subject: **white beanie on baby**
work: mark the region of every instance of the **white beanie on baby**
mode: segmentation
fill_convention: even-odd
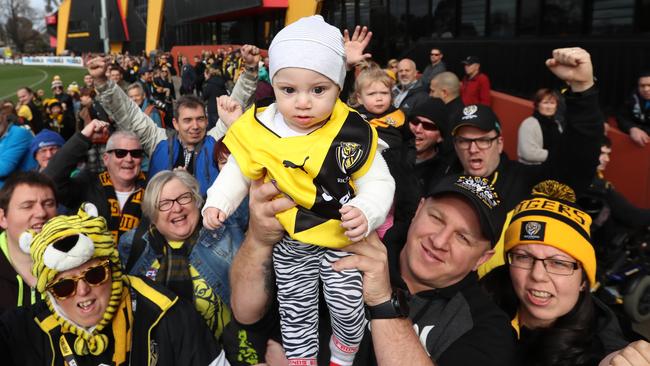
[[[281,69],[289,67],[303,68],[317,72],[329,78],[342,89],[346,73],[344,41],[339,29],[325,22],[321,15],[317,15],[302,18],[282,29],[273,39],[269,48],[269,68],[271,82],[276,73]]]

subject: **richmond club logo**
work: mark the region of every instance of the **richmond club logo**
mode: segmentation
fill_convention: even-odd
[[[545,232],[545,222],[533,221],[522,221],[522,227],[520,240],[530,240],[543,241]]]
[[[475,114],[478,110],[478,109],[477,105],[468,105],[470,106],[466,106],[463,110],[463,115],[462,120],[466,120],[478,118],[479,117]]]
[[[351,142],[341,142],[339,146],[336,149],[336,157],[337,163],[342,172],[346,174],[359,162],[363,154],[363,150],[360,144]]]

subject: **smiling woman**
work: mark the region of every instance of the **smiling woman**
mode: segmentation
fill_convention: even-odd
[[[171,290],[180,297],[192,302],[216,338],[220,337],[224,327],[230,321],[230,311],[228,307],[230,296],[228,273],[233,256],[241,244],[244,229],[233,220],[226,221],[225,225],[215,231],[202,228],[200,210],[203,202],[196,179],[184,170],[158,172],[150,181],[144,194],[142,205],[143,213],[151,221],[141,223],[139,227],[123,235],[118,246],[119,252],[128,273],[147,277]]]
[[[92,216],[81,210],[76,215],[55,217],[47,222],[40,233],[30,230],[20,237],[21,249],[28,251],[33,262],[32,272],[36,278],[35,288],[46,300],[31,307],[23,307],[16,312],[7,312],[0,321],[0,351],[3,355],[3,364],[16,365],[110,364],[117,365],[135,364],[148,365],[151,359],[158,359],[157,365],[228,365],[225,356],[194,309],[166,290],[147,283],[138,278],[124,275],[118,254],[104,218]]]

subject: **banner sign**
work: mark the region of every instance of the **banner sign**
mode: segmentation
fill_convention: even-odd
[[[62,66],[83,67],[83,61],[81,57],[60,56],[26,56],[22,58],[22,64],[25,65],[55,66]]]

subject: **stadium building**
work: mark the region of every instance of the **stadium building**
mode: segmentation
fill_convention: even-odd
[[[390,58],[411,57],[417,62],[419,71],[426,66],[430,47],[439,47],[443,52],[448,68],[460,75],[463,71],[459,61],[467,55],[478,55],[482,61],[482,68],[491,78],[494,89],[529,98],[537,86],[559,86],[543,64],[553,48],[576,45],[588,49],[593,56],[604,107],[617,105],[633,87],[636,73],[650,66],[650,49],[647,44],[650,33],[650,0],[322,0],[106,0],[107,30],[111,51],[137,53],[159,49],[168,50],[177,45],[239,44],[252,43],[266,48],[275,33],[286,24],[304,16],[319,13],[329,22],[343,29],[359,24],[368,25],[374,33],[370,51],[376,60],[383,63]],[[57,54],[69,50],[77,53],[103,50],[100,28],[101,9],[100,0],[64,0],[58,10],[55,21],[48,19],[48,27],[55,32]]]

